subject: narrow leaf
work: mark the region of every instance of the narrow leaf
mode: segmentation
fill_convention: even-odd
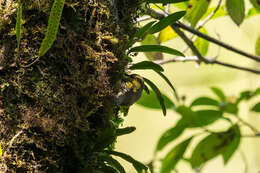
[[[250,0],[251,3],[256,9],[260,11],[260,1],[258,0]]]
[[[104,161],[105,161],[110,165],[115,168],[121,173],[126,173],[126,172],[122,165],[116,160],[110,156],[102,155],[104,156],[100,156],[100,158]]]
[[[147,83],[155,93],[160,104],[164,115],[166,115],[166,109],[165,105],[164,100],[160,91],[156,85],[148,79],[146,78],[144,78],[145,83]]]
[[[103,166],[103,167],[99,169],[101,171],[105,173],[118,173],[118,171],[114,168],[110,166]]]
[[[164,158],[162,162],[162,166],[160,172],[161,173],[170,173],[175,167],[178,162],[183,156],[192,138],[190,138],[182,142],[176,146],[170,151],[168,153]]]
[[[138,173],[143,173],[144,170],[146,172],[148,169],[145,165],[140,162],[136,160],[130,156],[126,154],[119,152],[106,150],[105,152],[112,155],[117,156],[131,163]]]
[[[166,53],[179,56],[183,56],[185,55],[177,50],[164,46],[156,45],[144,45],[142,46],[133,47],[132,50],[131,48],[129,52],[159,52]]]
[[[2,156],[2,152],[1,143],[0,146],[0,158]]]
[[[222,112],[217,110],[197,110],[199,111],[195,111],[195,116],[194,116],[192,121],[191,122],[190,127],[201,127],[209,125],[213,123],[217,120],[221,118],[222,116]]]
[[[62,13],[65,1],[66,0],[55,0],[52,6],[51,13],[50,11],[50,16],[48,22],[47,31],[45,36],[41,44],[41,46],[39,52],[39,56],[43,56],[51,47],[56,39],[56,37],[58,30]]]
[[[186,15],[185,14],[185,19],[190,22],[190,23],[192,27],[195,27],[198,22],[207,11],[208,8],[211,1],[209,0],[190,0],[189,3]]]
[[[143,40],[142,39],[141,45],[158,45],[160,44],[158,40],[155,35],[149,34],[147,34]],[[163,54],[160,52],[144,52],[144,53],[148,60],[152,61],[156,60],[160,60],[163,59]]]
[[[124,128],[116,129],[116,136],[120,136],[124,135],[129,134],[136,130],[136,128],[134,127],[128,127]]]
[[[196,99],[191,103],[191,107],[193,106],[208,105],[215,106],[219,106],[219,105],[218,101],[215,100],[211,98],[207,97],[200,97]]]
[[[226,96],[225,95],[221,89],[216,87],[211,87],[211,91],[219,97],[221,101],[225,101],[226,100]]]
[[[260,56],[260,35],[259,35],[256,41],[255,46],[255,54]]]
[[[258,112],[260,112],[260,102],[258,103],[251,108],[251,111]]]
[[[155,22],[156,21],[151,21],[153,22],[150,22],[138,30],[130,40],[128,44],[128,47],[131,47],[134,43],[140,39],[142,39],[150,28]]]
[[[164,79],[169,86],[170,86],[173,91],[174,95],[177,100],[179,100],[179,97],[177,91],[174,87],[170,81],[164,74],[159,71],[155,71],[163,78],[161,79]]]
[[[157,143],[156,149],[155,152],[157,152],[161,150],[168,144],[173,141],[181,135],[184,131],[187,126],[187,125],[183,119],[182,119],[180,120],[179,120],[177,124],[173,127],[164,132],[161,136],[158,142]]]
[[[159,71],[160,72],[165,70],[160,66],[160,65],[150,61],[143,61],[132,65],[129,69],[134,70],[139,70],[150,69],[155,71]]]
[[[160,104],[161,103],[157,101],[157,96],[154,91],[150,90],[149,91],[150,94],[148,94],[144,92],[143,91],[142,96],[137,102],[137,104],[143,106],[147,108],[154,109],[162,109]],[[162,94],[163,99],[165,104],[166,109],[172,109],[176,106],[174,104],[166,95]]]
[[[216,13],[215,13],[211,19],[211,20],[214,19],[224,16],[228,15],[226,14],[228,13],[224,10],[224,6],[220,6]],[[206,18],[206,17],[212,13],[212,12],[216,10],[217,7],[215,6],[210,8],[209,8],[205,14],[203,15],[202,19]]]
[[[243,21],[245,17],[245,7],[244,0],[226,0],[226,7],[229,15],[234,22],[239,26]]]
[[[168,16],[162,19],[151,27],[149,31],[150,34],[153,34],[158,32],[162,30],[168,26],[173,24],[177,21],[182,17],[184,16],[186,12],[184,11],[181,11],[171,14]]]
[[[18,8],[17,12],[16,27],[16,36],[18,47],[18,51],[20,47],[21,34],[22,32],[22,5],[21,0],[18,0]]]

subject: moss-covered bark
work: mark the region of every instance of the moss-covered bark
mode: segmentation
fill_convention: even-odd
[[[132,19],[136,12],[136,2],[132,0],[67,0],[64,8],[58,35],[55,43],[45,56],[37,58],[39,48],[47,27],[48,17],[53,0],[23,0],[23,32],[19,51],[17,45],[15,34],[15,26],[17,1],[11,0],[0,0],[0,139],[4,155],[0,159],[0,172],[51,172],[58,173],[75,172],[84,173],[101,172],[104,163],[99,157],[100,152],[106,148],[112,146],[116,139],[115,135],[116,123],[112,122],[117,119],[118,108],[113,99],[120,89],[121,79],[128,61],[122,57],[129,36],[134,32]]]

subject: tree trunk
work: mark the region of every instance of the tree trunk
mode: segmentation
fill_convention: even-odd
[[[79,1],[67,0],[65,4],[57,38],[51,49],[42,57],[38,58],[38,51],[45,34],[48,22],[48,18],[53,0],[22,0],[23,8],[23,32],[19,50],[18,51],[15,30],[17,1],[11,0],[0,0],[0,136],[3,154],[0,160],[0,172],[13,172],[17,173],[34,172],[68,173],[73,172],[86,173],[101,172],[106,165],[99,156],[105,148],[112,148],[116,139],[115,132],[117,127],[119,106],[115,105],[114,96],[121,90],[121,80],[128,62],[123,56],[128,39],[134,31],[133,23],[131,22],[136,15],[137,7],[135,0],[83,0]]]

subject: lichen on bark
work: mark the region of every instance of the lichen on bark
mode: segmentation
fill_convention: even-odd
[[[132,20],[136,14],[137,6],[137,1],[129,0],[116,0],[112,3],[108,0],[83,0],[79,1],[67,0],[64,9],[56,41],[47,54],[38,59],[38,50],[47,28],[48,16],[53,0],[36,1],[28,0],[23,2],[23,32],[19,50],[18,50],[14,31],[15,25],[17,1],[11,0],[1,0],[0,5],[0,14],[7,12],[0,20],[0,139],[4,155],[0,159],[0,172],[63,172],[77,172],[84,173],[101,172],[104,161],[99,159],[99,154],[106,148],[111,148],[116,139],[115,132],[117,127],[113,121],[118,115],[118,108],[113,99],[120,89],[121,80],[128,62],[123,56],[128,39],[134,32]]]

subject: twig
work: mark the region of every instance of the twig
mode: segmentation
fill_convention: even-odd
[[[247,173],[248,171],[248,162],[244,152],[242,150],[238,150],[240,151],[240,154],[245,166],[244,171],[244,173]]]
[[[251,129],[255,134],[257,136],[259,136],[260,135],[260,131],[253,126],[249,123],[244,120],[238,116],[235,117],[238,119],[239,123],[240,122]]]
[[[143,16],[141,17],[136,19],[137,24],[139,22],[145,21],[151,19],[151,16]]]
[[[215,11],[213,11],[203,20],[199,22],[197,27],[196,30],[198,30],[206,24],[216,13],[219,9],[221,5],[222,1],[223,0],[219,0],[219,1],[215,9],[213,10]]]
[[[183,62],[194,61],[198,61],[198,58],[195,56],[183,57],[177,56],[171,59],[165,60],[161,60],[153,61],[156,63],[161,65],[172,62]]]
[[[6,154],[10,149],[13,145],[14,141],[23,133],[23,130],[20,130],[10,141],[8,146],[3,154],[4,157]]]
[[[176,23],[172,25],[179,28],[181,28],[194,34],[206,40],[216,44],[231,51],[235,52],[248,58],[254,60],[258,62],[260,62],[260,56],[255,55],[251,54],[239,49],[232,46],[216,39],[207,35],[196,30],[179,22]]]

